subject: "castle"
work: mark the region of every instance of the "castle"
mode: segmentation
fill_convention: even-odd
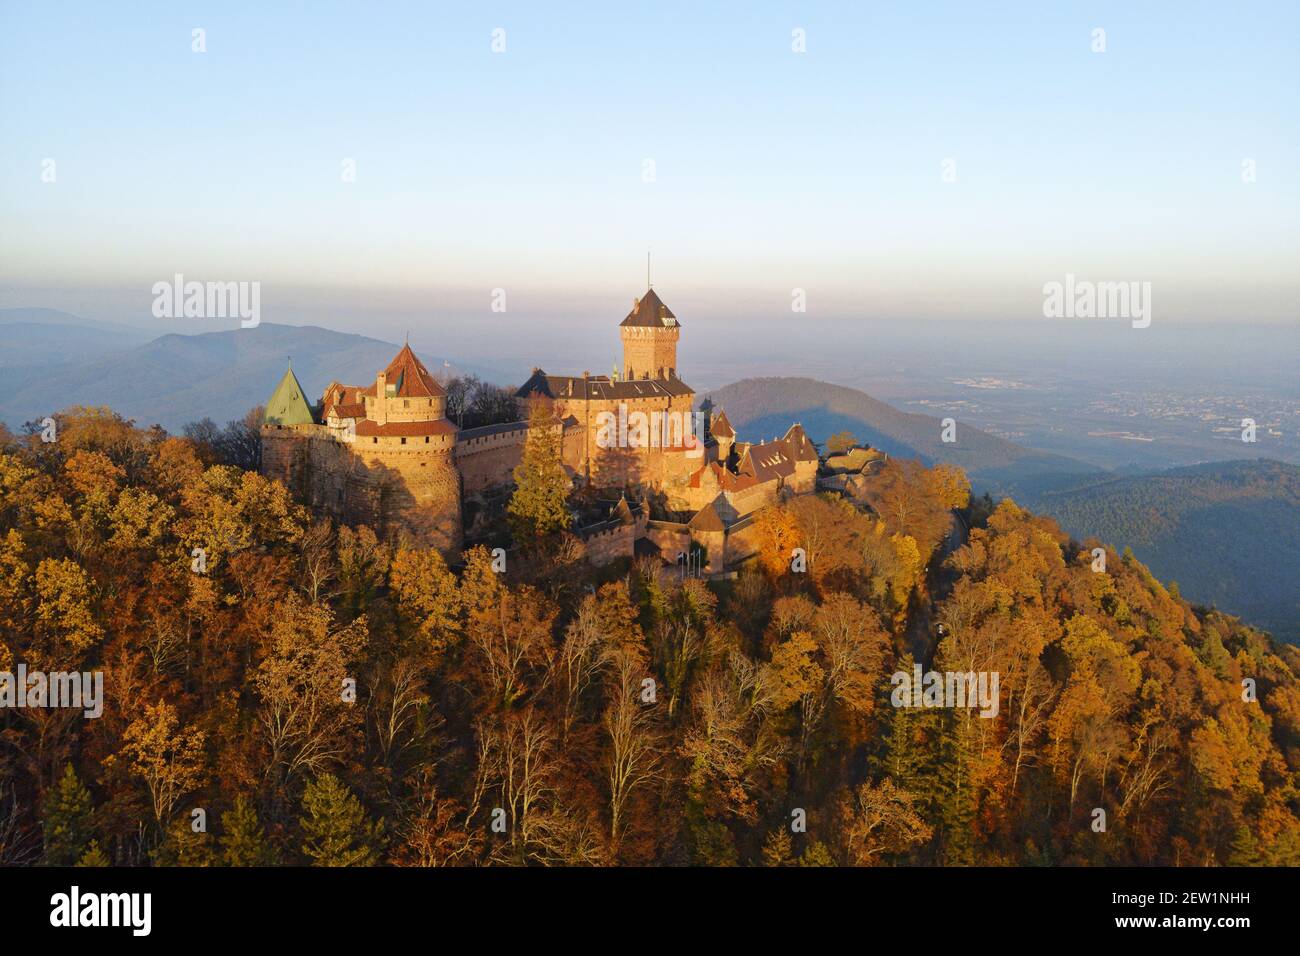
[[[710,571],[719,572],[754,552],[749,532],[754,512],[786,495],[811,492],[817,487],[818,453],[800,425],[793,425],[782,438],[756,444],[740,443],[722,410],[694,409],[695,392],[677,375],[678,320],[651,287],[620,323],[623,365],[614,375],[555,376],[536,368],[515,394],[523,420],[460,430],[446,415],[446,391],[406,344],[368,386],[329,383],[318,403],[310,404],[290,367],[267,402],[261,431],[263,475],[281,480],[311,506],[386,533],[400,529],[452,556],[475,534],[479,518],[507,495],[528,437],[533,403],[545,403],[546,425],[558,437],[563,462],[576,487],[611,497],[607,518],[573,529],[586,542],[589,558],[598,562],[653,549],[669,558],[686,552],[707,553]],[[661,518],[651,519],[651,498]]]

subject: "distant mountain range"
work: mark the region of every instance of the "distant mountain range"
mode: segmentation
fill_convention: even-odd
[[[804,378],[747,379],[714,391],[708,397],[723,408],[742,440],[757,441],[781,433],[791,420],[800,421],[816,442],[844,429],[892,455],[957,464],[966,470],[976,492],[1010,497],[1037,513],[1050,515],[1079,540],[1091,535],[1120,550],[1126,546],[1163,581],[1177,581],[1187,599],[1233,613],[1283,639],[1300,642],[1300,467],[1265,459],[1211,463],[1153,473],[1119,476],[1077,460],[1029,449],[957,422],[956,443],[943,443],[940,418],[902,412],[859,391]]]
[[[128,327],[82,319],[71,314],[49,309],[29,308],[0,310],[0,369],[6,372],[6,381],[10,380],[9,370],[20,367],[38,368],[96,359],[119,353],[146,342],[150,338],[147,334]]]
[[[0,314],[0,353],[6,357],[0,369],[5,385],[0,391],[0,419],[12,428],[72,405],[106,405],[143,426],[158,424],[175,433],[188,423],[208,416],[221,425],[267,400],[291,357],[293,368],[308,395],[319,396],[331,379],[362,385],[389,363],[401,345],[312,326],[286,326],[264,322],[255,328],[187,335],[171,334],[149,340],[139,330],[116,328],[56,312],[44,317],[30,314],[47,310],[9,310]],[[438,375],[478,371],[444,363],[444,357],[421,353],[422,361]]]

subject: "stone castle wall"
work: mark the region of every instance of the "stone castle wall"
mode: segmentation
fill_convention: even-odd
[[[281,480],[296,495],[341,519],[367,524],[383,535],[407,531],[415,540],[450,554],[459,551],[462,541],[460,475],[454,464],[449,440],[405,445],[397,438],[381,438],[375,441],[340,442],[323,426],[264,426],[262,430],[264,475]]]
[[[551,400],[554,411],[560,418],[573,418],[577,424],[565,430],[563,453],[565,466],[575,475],[590,474],[593,485],[601,489],[613,489],[636,485],[657,488],[685,480],[705,462],[702,452],[693,456],[679,449],[658,448],[659,436],[654,436],[650,447],[601,447],[601,421],[605,414],[613,415],[616,422],[622,405],[626,407],[628,416],[641,411],[650,422],[653,413],[672,413],[685,422],[692,411],[692,396],[684,395],[641,399],[584,401],[561,398]]]
[[[513,481],[513,471],[520,462],[528,433],[527,424],[521,422],[515,427],[478,435],[472,432],[462,433],[455,449],[454,460],[462,478],[463,488],[465,495],[475,495],[493,487],[507,484]]]
[[[616,524],[616,525],[583,536],[582,540],[585,548],[587,560],[596,565],[603,565],[619,558],[625,557],[629,559],[633,558],[637,533],[636,524]]]
[[[630,326],[621,329],[624,360],[624,377],[630,379],[671,377],[676,374],[676,353],[680,332],[678,327],[668,328]]]

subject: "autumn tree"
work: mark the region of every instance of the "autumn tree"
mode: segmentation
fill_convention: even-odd
[[[643,663],[636,656],[625,651],[613,651],[611,662],[610,699],[605,713],[604,724],[608,740],[606,764],[609,791],[610,843],[615,855],[625,823],[625,811],[634,792],[648,785],[658,777],[660,768],[657,737],[651,712],[642,696]]]
[[[844,821],[843,849],[847,858],[852,864],[862,866],[875,865],[883,856],[896,856],[929,839],[932,831],[914,808],[912,795],[896,787],[891,779],[885,779],[880,784],[862,783],[842,805],[841,810]]]
[[[461,631],[460,600],[457,582],[440,553],[433,549],[399,548],[393,557],[389,573],[389,585],[396,599],[399,628],[406,639],[418,641],[421,652],[434,662],[459,639]]]
[[[182,726],[175,707],[163,699],[154,704],[145,706],[143,714],[129,725],[123,735],[124,745],[118,756],[132,774],[140,779],[147,789],[155,821],[160,829],[165,829],[181,799],[199,787],[205,778],[205,752],[206,734],[202,731]]]
[[[858,441],[852,433],[846,430],[843,430],[832,435],[827,439],[826,446],[827,450],[833,454],[841,454],[849,450],[858,445]]]
[[[259,702],[257,713],[267,750],[265,779],[282,793],[301,775],[322,773],[324,768],[346,756],[360,726],[360,710],[357,706],[358,660],[368,640],[364,618],[338,628],[329,607],[302,604],[300,599],[290,598],[271,625],[267,653],[251,677]]]

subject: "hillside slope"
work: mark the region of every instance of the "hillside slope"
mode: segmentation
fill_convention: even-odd
[[[1220,607],[1290,641],[1300,640],[1300,467],[1270,460],[1220,462],[1174,469],[1156,474],[1111,479],[1071,490],[1044,493],[1024,502],[1036,511],[1053,516],[1063,528],[1080,538],[1091,535],[1121,548],[1126,546],[1161,579],[1177,581],[1183,593],[1193,602]]]

